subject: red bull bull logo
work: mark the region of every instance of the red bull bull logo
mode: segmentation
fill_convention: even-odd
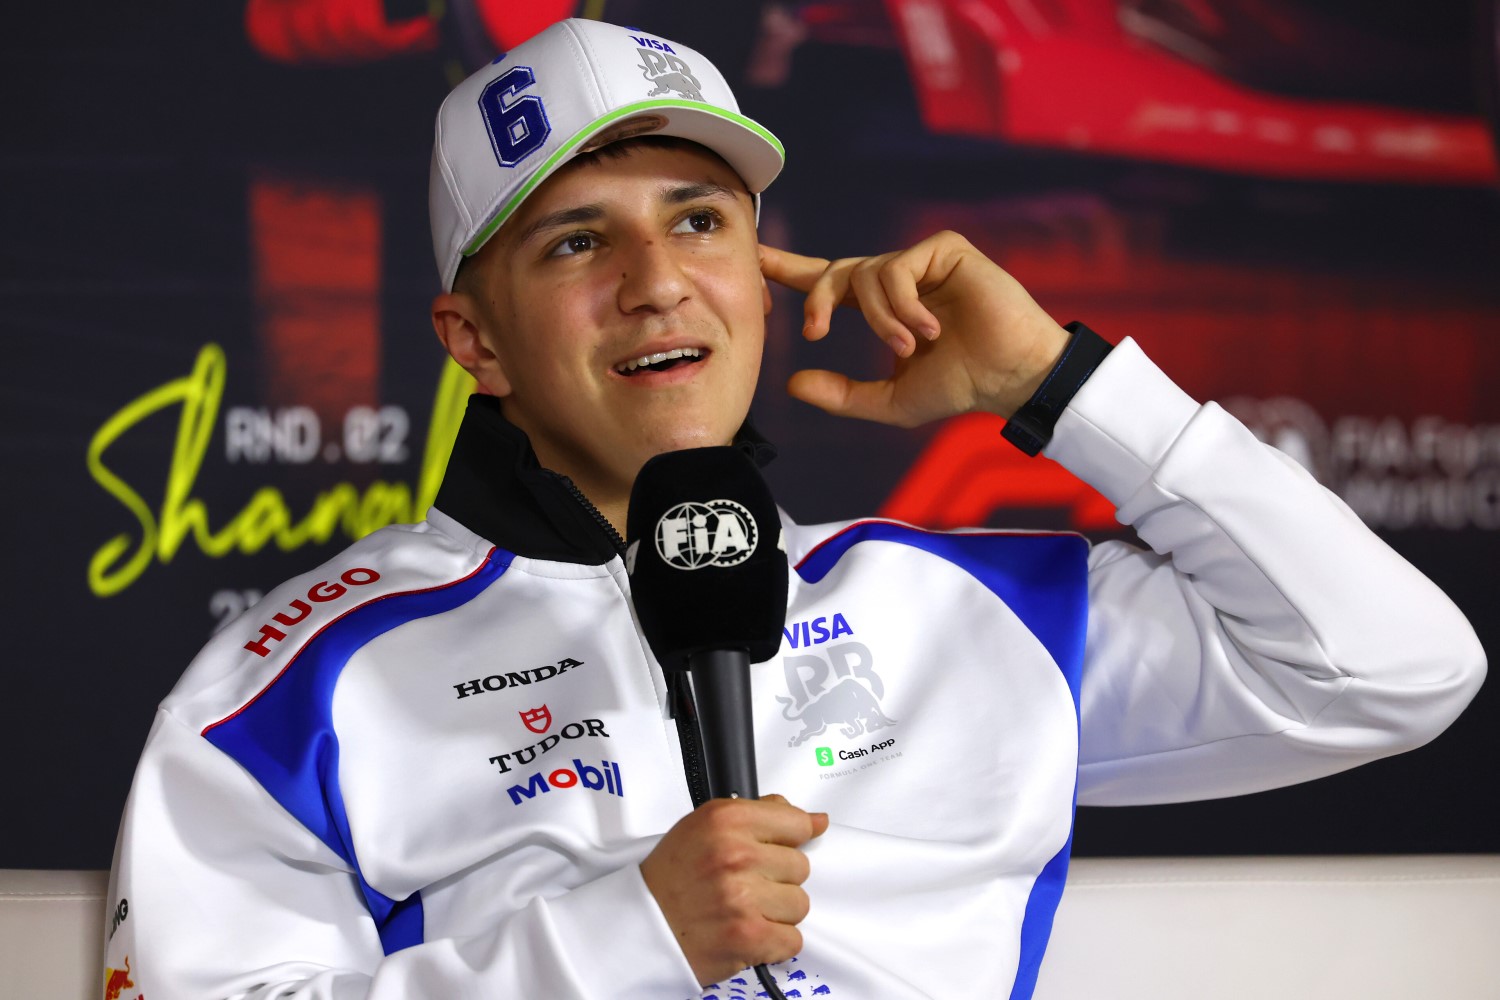
[[[646,93],[647,98],[667,94],[694,101],[703,101],[700,83],[687,64],[676,54],[643,47],[638,50],[642,60],[640,68],[644,77],[655,86]]]
[[[782,717],[803,727],[787,744],[796,748],[835,726],[847,740],[896,725],[896,721],[885,715],[880,702],[885,693],[883,683],[873,668],[873,655],[867,646],[854,640],[827,646],[822,653],[807,652],[782,658],[790,698],[776,697],[783,708]]]
[[[105,967],[104,972],[105,977],[104,992],[104,1000],[119,1000],[123,991],[127,989],[132,989],[136,986],[130,978],[130,960],[127,954],[124,969],[120,970]]]

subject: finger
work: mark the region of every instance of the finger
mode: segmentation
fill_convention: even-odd
[[[804,890],[795,885],[770,885],[765,887],[760,895],[760,910],[765,919],[776,924],[794,926],[802,922],[810,911],[810,898]]]
[[[916,343],[915,334],[893,312],[885,287],[880,276],[881,267],[867,265],[855,268],[851,277],[851,285],[857,304],[871,328],[900,357],[907,357],[914,351]]]
[[[829,332],[833,310],[850,298],[850,279],[858,259],[845,259],[831,263],[807,291],[804,307],[803,337],[810,341],[822,339]]]
[[[803,948],[803,939],[799,930],[790,923],[768,920],[757,912],[732,921],[698,924],[687,933],[695,939],[696,947],[707,953],[709,959],[703,967],[714,972],[711,979],[700,974],[700,980],[704,985],[738,970],[761,964],[775,964],[794,957]]]
[[[759,249],[762,274],[769,280],[801,292],[807,292],[831,263],[823,258],[800,255],[761,243]]]
[[[802,878],[806,878],[805,859],[798,848],[818,834],[818,827],[813,815],[783,800],[757,812],[750,826],[750,831],[755,838],[770,849],[779,863],[777,871],[793,874],[800,872]]]
[[[888,380],[866,382],[854,380],[840,373],[824,370],[807,369],[795,372],[787,384],[787,391],[793,397],[837,416],[854,418],[903,427],[913,426],[911,422],[894,404],[894,384]]]
[[[925,274],[930,268],[930,263],[914,259],[909,255],[903,254],[885,263],[876,272],[891,310],[896,318],[914,334],[930,340],[936,338],[940,332],[940,323],[921,300],[917,283],[918,272]]]
[[[810,814],[784,801],[785,799],[712,799],[697,809],[708,829],[725,838],[753,841],[762,845],[779,845],[790,848],[798,847],[814,835],[815,825]]]
[[[798,955],[802,950],[804,941],[801,932],[793,924],[785,922],[764,921],[759,926],[759,947],[752,953],[752,957],[740,966],[746,968],[761,964],[774,965],[788,960]]]
[[[811,839],[822,835],[829,828],[830,822],[829,814],[824,812],[805,813],[811,818],[813,829]],[[793,805],[781,793],[772,793],[761,797],[758,801],[770,801],[789,805]]]
[[[769,881],[790,885],[802,885],[811,874],[811,862],[807,855],[797,847],[784,846],[777,844],[762,844],[754,863],[754,869]]]

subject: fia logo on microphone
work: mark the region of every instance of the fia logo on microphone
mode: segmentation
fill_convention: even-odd
[[[663,560],[675,568],[690,570],[711,566],[726,567],[744,562],[756,549],[759,533],[755,520],[746,507],[732,500],[720,499],[704,503],[684,502],[669,509],[658,522],[655,533],[656,547]]]

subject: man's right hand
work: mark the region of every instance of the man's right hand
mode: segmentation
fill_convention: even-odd
[[[700,984],[705,986],[752,966],[783,961],[801,952],[802,937],[796,926],[809,913],[809,898],[801,887],[811,868],[801,846],[828,829],[828,814],[804,812],[776,794],[757,800],[714,798],[674,824],[640,866],[646,885],[655,898]]]

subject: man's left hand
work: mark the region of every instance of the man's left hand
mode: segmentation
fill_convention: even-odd
[[[909,427],[971,411],[989,411],[1008,418],[1032,395],[1060,356],[1070,337],[1012,277],[955,232],[940,232],[904,250],[881,255],[828,261],[761,245],[762,270],[767,279],[805,293],[803,336],[815,342],[828,334],[833,309],[842,304],[860,309],[872,329],[897,355],[891,377],[862,382],[832,371],[808,369],[794,373],[787,387],[790,395],[835,414]]]

